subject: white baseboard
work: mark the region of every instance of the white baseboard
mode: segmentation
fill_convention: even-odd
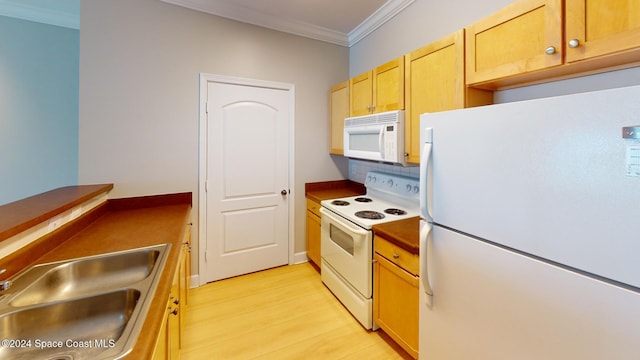
[[[308,257],[307,259],[306,251],[302,252],[301,252],[294,254],[294,261],[293,265],[304,263],[309,261]],[[192,274],[191,277],[191,287],[189,288],[195,288],[200,286],[199,274]]]
[[[306,254],[306,251],[302,252],[296,253],[294,255],[294,264],[298,264],[306,262],[310,261],[309,260]]]

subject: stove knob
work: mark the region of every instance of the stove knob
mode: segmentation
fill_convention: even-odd
[[[393,187],[394,183],[392,179],[390,179],[387,181],[387,185],[390,187]]]
[[[413,192],[415,193],[419,193],[419,186],[417,185],[416,184],[413,188]]]
[[[407,184],[406,186],[406,190],[407,192],[411,192],[412,191],[412,187],[411,184]]]

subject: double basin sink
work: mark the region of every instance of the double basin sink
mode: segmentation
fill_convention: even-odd
[[[140,332],[157,286],[169,252],[169,244],[154,246],[36,265],[25,270],[13,277],[11,287],[0,293],[0,359],[35,359],[58,360],[98,359],[118,359],[127,355],[133,348]]]

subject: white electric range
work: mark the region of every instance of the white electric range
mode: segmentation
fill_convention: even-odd
[[[419,216],[419,179],[393,174],[372,171],[367,174],[365,182],[366,194],[363,195],[321,201],[321,245],[322,267],[321,278],[324,283],[366,329],[376,328],[373,319],[373,248],[374,234],[371,228],[377,224]]]

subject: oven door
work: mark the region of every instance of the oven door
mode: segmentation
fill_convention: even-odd
[[[321,257],[327,263],[344,279],[365,298],[372,298],[372,258],[373,238],[372,231],[364,229],[324,208],[320,208],[322,216],[321,225]]]

